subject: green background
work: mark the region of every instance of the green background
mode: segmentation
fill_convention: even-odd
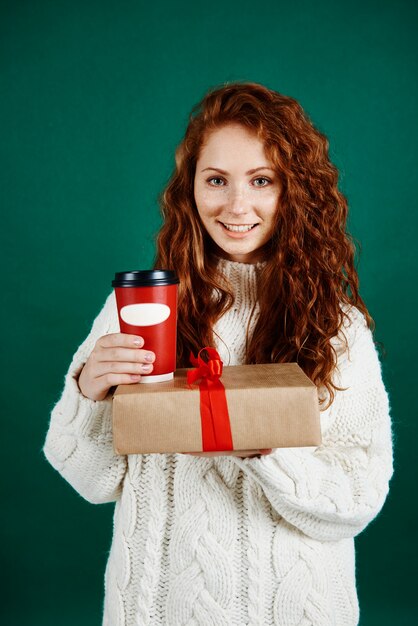
[[[104,569],[111,541],[113,504],[94,506],[83,500],[45,461],[42,450],[51,408],[59,396],[65,372],[76,347],[83,340],[106,297],[115,271],[149,267],[154,257],[153,239],[160,223],[157,198],[172,171],[174,150],[184,133],[190,109],[208,89],[225,81],[252,80],[296,98],[331,142],[331,157],[341,172],[340,187],[348,197],[351,211],[349,230],[362,244],[359,267],[361,293],[377,323],[376,338],[384,343],[383,374],[390,395],[395,435],[395,474],[383,513],[356,540],[361,626],[407,625],[415,623],[417,609],[416,472],[417,414],[414,347],[416,339],[417,127],[417,4],[412,1],[239,1],[225,3],[94,0],[1,1],[0,28],[1,102],[1,165],[3,282],[2,331],[2,463],[2,621],[9,626],[100,626]]]

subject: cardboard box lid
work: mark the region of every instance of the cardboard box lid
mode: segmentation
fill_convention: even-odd
[[[257,449],[273,447],[314,446],[321,443],[318,395],[316,386],[306,375],[296,362],[277,364],[248,365],[224,367],[221,379],[224,386],[228,405],[234,449]],[[113,430],[115,451],[120,454],[159,452],[168,453],[202,451],[200,404],[200,393],[198,385],[188,386],[186,378],[188,368],[176,370],[173,380],[161,383],[121,385],[116,389],[113,400]]]

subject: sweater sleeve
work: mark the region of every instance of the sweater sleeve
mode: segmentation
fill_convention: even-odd
[[[338,354],[336,384],[348,390],[337,391],[334,401],[329,409],[321,414],[322,444],[316,448],[289,448],[275,449],[272,454],[260,458],[234,459],[244,472],[258,482],[274,510],[288,522],[310,537],[321,540],[336,540],[354,536],[361,532],[381,510],[389,489],[389,482],[393,472],[392,435],[388,395],[383,384],[380,363],[371,332],[366,323],[364,316],[353,306],[347,331],[348,349]]]
[[[43,449],[44,454],[53,467],[71,484],[78,493],[91,503],[103,503],[118,500],[127,465],[126,456],[116,455],[113,450],[112,425],[112,397],[110,393],[103,401],[94,401],[85,397],[79,389],[77,381],[78,375],[93,349],[98,338],[106,334],[119,331],[115,298],[113,291],[108,297],[101,311],[95,320],[88,336],[75,353],[66,375],[62,395],[52,410],[49,427]]]

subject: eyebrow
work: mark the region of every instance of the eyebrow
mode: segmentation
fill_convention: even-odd
[[[270,170],[274,172],[273,168],[271,168],[268,166],[261,166],[250,170],[246,172],[246,175],[250,175],[260,170],[264,170],[266,169]],[[202,170],[201,171],[203,172],[208,170],[212,170],[217,171],[223,174],[228,175],[229,173],[219,168],[218,168],[209,167]]]

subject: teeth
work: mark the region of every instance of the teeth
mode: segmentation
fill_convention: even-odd
[[[235,225],[223,224],[227,230],[234,232],[246,232],[252,229],[255,225],[256,224],[250,225]]]

